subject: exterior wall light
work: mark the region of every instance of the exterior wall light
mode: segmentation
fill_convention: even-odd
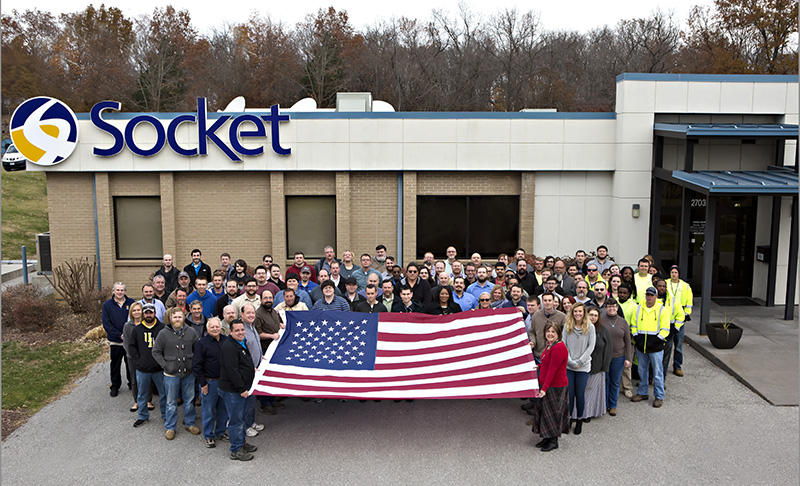
[[[632,207],[632,217],[635,218],[639,218],[640,216],[640,204],[633,204]]]

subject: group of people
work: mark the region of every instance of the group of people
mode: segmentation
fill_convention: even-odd
[[[522,247],[511,258],[503,253],[490,265],[477,253],[461,263],[453,246],[446,249],[447,258],[436,261],[429,251],[421,262],[400,267],[382,244],[377,246],[374,254],[364,253],[355,264],[355,254],[347,249],[340,260],[332,247],[325,247],[322,258],[311,265],[299,251],[284,272],[269,254],[254,268],[224,252],[216,271],[206,264],[199,249],[191,251],[192,261],[179,271],[169,254],[143,287],[140,301],[127,296],[125,283],[114,283],[112,298],[103,304],[102,319],[111,348],[111,397],[117,396],[122,385],[122,362],[134,400],[135,428],[147,423],[157,393],[167,441],[176,437],[178,408],[182,400],[184,429],[194,435],[203,434],[206,447],[213,448],[218,441],[230,441],[231,460],[251,460],[257,447],[245,441],[265,428],[255,420],[256,400],[265,414],[274,414],[285,405],[275,397],[253,396],[248,393],[265,350],[280,336],[284,311],[421,312],[433,315],[446,315],[479,309],[518,308],[524,319],[539,374],[540,395],[522,406],[533,417],[529,423],[544,439],[537,445],[545,451],[556,449],[561,432],[581,433],[584,422],[603,414],[615,415],[620,388],[634,401],[646,400],[651,367],[654,386],[654,407],[660,407],[664,398],[664,371],[673,355],[673,373],[682,377],[683,323],[691,312],[692,293],[674,266],[664,280],[649,257],[639,260],[636,271],[613,263],[605,246],[597,247],[596,258],[589,261],[585,252],[579,249],[574,259],[529,256]],[[640,381],[636,396],[632,393],[631,364],[638,360]],[[196,425],[195,405],[202,408],[202,429]]]

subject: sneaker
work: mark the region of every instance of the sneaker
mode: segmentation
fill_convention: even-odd
[[[633,396],[632,392],[628,390],[624,392],[625,397],[630,398],[634,397]]]
[[[676,369],[672,372],[677,376],[682,377],[684,376],[684,372],[680,369]]]
[[[241,448],[247,452],[251,453],[257,451],[258,448],[255,445],[245,442],[244,446]]]
[[[133,424],[133,428],[137,428],[141,426],[147,422],[148,420],[137,419]]]
[[[264,430],[265,426],[263,424],[259,424],[255,422],[251,425],[251,428],[255,429],[256,431],[260,431]]]
[[[615,408],[610,408],[608,411],[609,415],[612,416],[616,416],[617,414],[617,409]]]
[[[166,430],[165,436],[166,440],[173,440],[175,436],[176,433],[175,430]]]
[[[110,391],[110,396],[113,397],[117,397],[119,392],[117,388],[111,388]]]
[[[249,437],[254,437],[258,435],[258,431],[251,427],[246,430],[246,436]]]
[[[235,452],[231,452],[230,456],[231,460],[249,461],[253,459],[253,454],[247,452],[242,448]]]
[[[201,431],[200,430],[196,425],[192,425],[187,427],[184,429],[194,435],[199,435]]]
[[[205,447],[208,448],[215,448],[216,446],[215,440],[212,438],[207,438],[209,439],[205,439]]]
[[[638,394],[634,396],[631,399],[632,402],[638,402],[646,400],[649,398],[648,395],[642,395]]]
[[[270,415],[275,415],[277,412],[276,408],[272,406],[263,406],[260,408],[263,413]]]
[[[228,435],[227,433],[223,433],[223,434],[217,436],[216,439],[217,440],[224,441],[226,442],[230,440]]]
[[[655,408],[659,408],[662,406],[663,402],[661,399],[654,399],[653,406]]]

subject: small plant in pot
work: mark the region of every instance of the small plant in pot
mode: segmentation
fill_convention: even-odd
[[[717,323],[709,323],[706,327],[706,333],[712,345],[719,349],[731,349],[735,347],[742,337],[743,329],[733,323],[733,321],[727,319],[727,314],[725,314],[723,322]]]

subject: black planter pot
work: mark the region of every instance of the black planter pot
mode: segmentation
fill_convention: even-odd
[[[724,328],[722,323],[709,323],[706,327],[706,333],[712,345],[719,349],[731,349],[735,347],[742,337],[743,329],[735,324],[730,324],[727,329]]]

